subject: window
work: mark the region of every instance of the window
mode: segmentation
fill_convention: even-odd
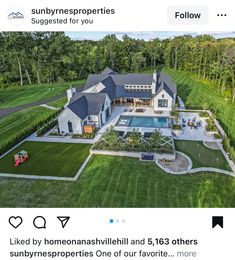
[[[168,100],[166,99],[159,99],[158,102],[158,107],[168,107]]]
[[[69,133],[72,133],[73,131],[72,122],[70,121],[68,121],[68,129]]]

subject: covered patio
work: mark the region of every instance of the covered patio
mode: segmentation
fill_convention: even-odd
[[[144,106],[144,107],[148,106],[152,106],[153,104],[152,99],[148,98],[118,98],[113,101],[113,105],[120,106],[131,106],[135,107]]]

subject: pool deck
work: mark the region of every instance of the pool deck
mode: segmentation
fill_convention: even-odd
[[[170,113],[168,112],[164,112],[160,114],[155,114],[153,108],[149,107],[142,107],[144,108],[144,112],[135,112],[134,110],[136,107],[117,106],[113,106],[112,114],[108,121],[98,132],[98,134],[103,134],[106,130],[112,126],[113,126],[116,131],[132,132],[134,127],[125,126],[116,126],[116,124],[118,120],[121,115],[126,116],[130,116],[157,117],[170,117]],[[143,134],[145,132],[153,132],[157,129],[156,128],[142,127],[135,127],[140,132]],[[163,135],[168,136],[172,136],[172,133],[170,128],[159,128]],[[133,111],[129,112],[130,109],[133,109]],[[127,110],[129,111],[124,111]]]

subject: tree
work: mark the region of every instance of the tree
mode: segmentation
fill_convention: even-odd
[[[129,141],[129,145],[130,143],[132,147],[133,147],[139,144],[141,136],[142,135],[138,132],[137,132],[135,128],[134,128],[132,132],[130,133],[128,141]]]
[[[106,144],[107,143],[110,147],[114,147],[112,146],[115,145],[118,141],[118,137],[117,133],[112,126],[111,128],[106,131],[107,132],[103,134],[102,138]]]
[[[205,102],[202,106],[204,112],[209,109],[209,106],[207,102]]]
[[[150,138],[150,143],[152,147],[160,146],[159,145],[160,141],[162,136],[162,134],[160,130],[156,129],[152,134]]]

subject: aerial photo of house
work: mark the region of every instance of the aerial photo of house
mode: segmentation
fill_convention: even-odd
[[[83,34],[85,40],[81,39],[79,33],[59,32],[6,32],[0,34],[1,45],[0,84],[0,207],[212,207],[235,207],[235,86],[235,39],[233,35],[217,34],[210,33],[206,34],[175,32],[160,32],[146,33],[143,40],[137,32],[136,36],[125,34],[89,33],[92,39]],[[16,44],[20,44],[23,48],[15,49]]]
[[[76,94],[76,88],[71,87],[71,88],[67,90],[68,102],[65,109],[58,118],[59,129],[61,133],[66,133],[83,134],[85,126],[94,126],[98,128],[102,127],[108,120],[112,114],[112,105],[140,107],[145,107],[152,108],[152,112],[155,113],[154,117],[159,118],[164,117],[168,119],[176,100],[176,85],[171,81],[170,77],[159,72],[155,72],[152,74],[141,73],[119,74],[108,68],[105,68],[101,74],[90,74],[82,91]],[[167,121],[163,118],[163,122],[159,120],[158,128],[164,127],[165,124],[169,125]],[[137,111],[144,112],[144,109],[137,109]],[[122,125],[120,121],[118,125]]]

